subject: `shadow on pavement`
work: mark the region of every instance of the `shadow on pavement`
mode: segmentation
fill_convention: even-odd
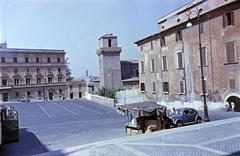
[[[33,155],[42,153],[49,152],[49,151],[38,139],[32,132],[28,132],[26,128],[24,128],[19,130],[19,142],[6,144],[0,149],[0,155],[3,156],[10,156],[29,155]]]

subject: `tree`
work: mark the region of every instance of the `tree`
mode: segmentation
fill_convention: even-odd
[[[69,58],[66,58],[65,64],[66,68],[66,81],[69,81],[73,80],[74,77],[71,76],[71,71],[73,71],[69,68],[69,64],[71,64],[67,62]]]
[[[121,91],[120,90],[119,88],[114,88],[114,89],[113,91],[113,87],[109,86],[105,85],[107,86],[103,86],[100,88],[98,88],[98,90],[97,94],[100,96],[111,98],[114,98],[116,94],[117,91]]]

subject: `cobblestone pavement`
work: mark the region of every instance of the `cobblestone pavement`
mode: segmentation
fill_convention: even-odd
[[[82,155],[88,155],[92,156],[99,155],[109,156],[116,155],[125,155],[129,156],[138,155],[162,155],[166,156],[171,155],[234,155],[240,155],[240,117],[236,117],[227,119],[188,126],[178,128],[174,128],[151,133],[125,137],[121,138],[98,142],[74,147],[46,153],[40,154],[37,156],[43,156],[48,155],[52,156],[57,155],[65,155],[69,156]]]

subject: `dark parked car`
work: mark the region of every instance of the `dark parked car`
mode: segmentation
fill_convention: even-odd
[[[176,127],[180,127],[184,125],[193,124],[197,124],[202,122],[202,118],[201,117],[195,109],[191,108],[179,108],[174,111],[169,111],[168,113],[168,117],[166,127],[168,128],[172,125]]]

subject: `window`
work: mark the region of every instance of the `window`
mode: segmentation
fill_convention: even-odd
[[[41,91],[38,91],[38,95],[40,96],[41,95]]]
[[[5,57],[1,57],[1,62],[4,63],[5,63]]]
[[[78,86],[79,90],[80,92],[81,90],[81,85]]]
[[[108,47],[111,47],[111,39],[108,39]]]
[[[30,84],[30,78],[26,78],[26,84]]]
[[[142,73],[144,73],[144,63],[145,62],[141,61],[141,65]]]
[[[58,68],[58,72],[61,72],[61,68]]]
[[[204,47],[202,49],[201,47],[202,56],[201,56],[199,51],[199,56],[202,57],[202,63],[203,67],[205,65],[207,65],[206,52],[206,48]],[[198,60],[201,61],[201,58]]]
[[[223,15],[223,28],[227,27],[228,26],[236,24],[234,22],[234,12],[229,12]]]
[[[40,69],[38,67],[37,72],[38,73],[40,73]]]
[[[178,69],[182,69],[183,67],[182,56],[182,52],[178,52],[180,53],[177,53],[178,59]]]
[[[162,58],[163,64],[162,62],[163,68],[163,70],[166,71],[167,69],[167,61],[166,56],[163,56]]]
[[[37,84],[41,84],[41,78],[37,78]]]
[[[19,79],[14,79],[14,85],[19,85]]]
[[[6,69],[2,69],[2,74],[6,74]]]
[[[2,83],[3,87],[5,85],[7,85],[7,79],[2,79]]]
[[[204,32],[204,24],[202,23],[200,23],[200,34],[203,34]]]
[[[141,83],[141,91],[145,91],[145,83]]]
[[[73,92],[73,88],[71,84],[70,87],[70,92]]]
[[[167,92],[168,94],[169,90],[169,86],[168,82],[163,82],[163,92]]]
[[[17,63],[17,57],[13,57],[13,62],[16,63]]]
[[[62,77],[58,77],[58,82],[62,82]]]
[[[165,37],[161,37],[160,43],[161,45],[161,47],[166,46],[165,41]]]
[[[51,59],[49,58],[47,58],[47,62],[50,63],[51,61]]]
[[[155,59],[151,59],[151,66],[152,72],[155,71],[154,60]]]
[[[25,57],[25,63],[28,63],[29,62],[28,57]]]
[[[48,77],[48,83],[52,83],[52,77]]]
[[[182,41],[182,31],[177,31],[176,34],[176,42],[181,41]]]
[[[141,47],[141,51],[143,51],[143,46],[141,44],[140,49]]]
[[[59,93],[62,93],[62,89],[59,89]]]
[[[26,69],[26,73],[29,73],[29,69]]]
[[[17,74],[18,73],[18,69],[14,69],[14,73]]]
[[[16,92],[15,96],[16,94],[16,97],[19,97],[19,92]]]
[[[60,63],[60,58],[57,58],[57,62]]]
[[[235,54],[234,50],[235,52],[234,47],[234,42],[228,42],[230,43],[226,43],[226,53],[227,57],[226,55],[227,59],[226,61],[229,63],[231,63],[235,62]]]
[[[39,63],[39,57],[36,57],[36,63]]]
[[[30,96],[30,92],[28,90],[27,95]]]
[[[184,82],[182,81],[180,81],[180,93],[183,94],[184,94]]]
[[[153,41],[151,41],[151,50],[153,50]]]
[[[156,92],[155,82],[153,82],[153,92]]]
[[[229,79],[229,83],[230,89],[235,89],[235,79]]]
[[[51,68],[48,68],[48,73],[51,73]]]

